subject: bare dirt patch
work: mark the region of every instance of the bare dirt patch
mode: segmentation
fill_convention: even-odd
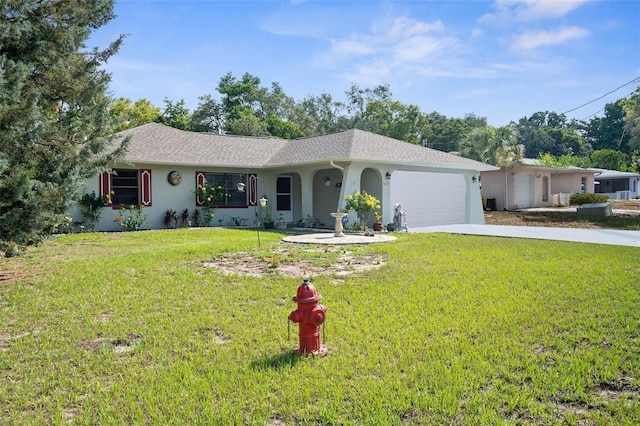
[[[88,350],[88,351],[96,353],[105,348],[112,350],[116,353],[124,353],[133,351],[136,345],[140,344],[142,341],[142,336],[131,333],[127,333],[125,339],[113,339],[100,336],[90,340],[86,339],[80,342],[80,346]]]
[[[280,275],[291,277],[306,277],[318,275],[329,275],[344,276],[367,270],[378,268],[387,263],[387,254],[365,254],[357,253],[342,246],[329,246],[303,245],[287,243],[279,243],[275,248],[268,251],[227,253],[203,263],[203,268],[212,268],[227,274],[246,276]]]

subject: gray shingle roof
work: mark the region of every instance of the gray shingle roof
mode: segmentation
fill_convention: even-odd
[[[364,160],[373,162],[441,166],[480,170],[498,170],[495,167],[462,157],[408,143],[391,138],[356,129],[313,137],[292,140],[239,136],[220,135],[190,132],[177,129],[156,123],[149,123],[120,133],[133,137],[125,161],[161,164],[175,164],[256,168],[266,168],[331,161]]]

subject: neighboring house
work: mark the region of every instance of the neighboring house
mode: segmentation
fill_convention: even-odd
[[[601,170],[601,172],[595,176],[596,185],[595,186],[595,192],[604,194],[613,199],[634,199],[640,197],[640,174],[608,170]]]
[[[419,226],[458,223],[484,223],[478,178],[479,172],[498,169],[479,162],[360,130],[351,130],[314,137],[291,140],[187,132],[155,123],[150,123],[120,133],[131,138],[130,147],[122,164],[113,164],[111,173],[104,173],[88,181],[86,190],[102,194],[113,192],[112,205],[106,206],[96,230],[119,230],[118,224],[114,223],[120,205],[143,205],[148,216],[145,228],[162,228],[164,213],[171,208],[179,214],[187,208],[191,213],[200,204],[195,195],[196,185],[205,181],[225,187],[228,197],[217,208],[211,226],[225,226],[240,222],[246,225],[258,225],[257,216],[268,214],[273,218],[282,215],[287,223],[294,223],[306,217],[316,218],[325,225],[332,226],[334,220],[329,214],[344,207],[344,197],[356,191],[365,191],[380,199],[384,223],[392,222],[394,206],[398,202],[406,213],[409,226]],[[258,201],[263,196],[269,200],[266,207],[260,207]],[[237,191],[238,182],[245,184],[245,192]],[[78,220],[79,212],[73,211],[74,219]]]
[[[599,172],[594,169],[585,169],[574,167],[552,167],[540,165],[538,160],[528,159],[523,159],[521,163],[516,163],[502,167],[497,171],[487,171],[481,173],[482,193],[487,208],[499,210],[514,210],[524,208],[547,207],[558,205],[568,205],[570,194],[579,193],[594,193],[594,175]]]

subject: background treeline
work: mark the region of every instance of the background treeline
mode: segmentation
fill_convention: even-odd
[[[345,94],[344,100],[336,100],[331,94],[309,95],[299,102],[286,95],[279,83],[272,83],[270,87],[264,87],[257,76],[246,73],[239,79],[229,73],[220,78],[217,88],[218,99],[209,94],[201,96],[195,111],[188,110],[183,100],[175,101],[165,98],[163,108],[156,107],[144,98],[134,102],[125,98],[113,100],[112,113],[118,123],[118,131],[154,121],[185,130],[223,134],[276,137],[290,139],[312,136],[356,128],[447,152],[456,152],[461,155],[491,164],[500,165],[525,157],[539,158],[547,165],[592,167],[626,171],[637,171],[640,151],[640,87],[628,97],[606,105],[603,116],[584,120],[568,120],[565,115],[547,111],[539,112],[497,128],[488,125],[486,118],[467,113],[464,118],[447,117],[436,112],[423,113],[417,105],[406,105],[394,99],[388,85],[362,89],[354,84]]]

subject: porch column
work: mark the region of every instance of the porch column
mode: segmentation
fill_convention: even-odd
[[[472,174],[466,173],[464,174],[466,187],[465,208],[465,223],[470,224],[485,224],[484,214],[482,207],[482,202],[480,186],[480,181],[473,182],[473,178],[479,175],[474,171]]]
[[[343,173],[343,177],[339,200],[338,205],[335,209],[342,209],[344,206],[344,198],[346,195],[350,195],[355,191],[361,191],[361,175],[364,168],[361,166],[353,165],[349,165],[345,167]]]
[[[394,214],[394,206],[391,201],[391,186],[392,174],[389,180],[386,176],[387,170],[380,170],[382,178],[382,193],[381,206],[382,222],[385,224],[392,223]],[[392,173],[394,171],[389,171]]]
[[[300,171],[299,174],[300,175],[301,187],[300,195],[301,199],[301,218],[305,218],[308,216],[313,216],[313,173],[309,172],[304,172]]]

